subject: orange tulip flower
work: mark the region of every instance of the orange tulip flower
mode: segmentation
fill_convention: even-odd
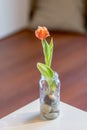
[[[49,32],[47,28],[43,26],[44,27],[38,26],[37,30],[35,32],[36,37],[41,40],[45,39],[49,36],[50,36]]]

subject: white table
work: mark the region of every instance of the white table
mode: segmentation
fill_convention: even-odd
[[[41,119],[39,115],[39,99],[31,103],[12,113],[5,117],[1,119],[0,120],[0,130],[87,130],[87,112],[85,112],[81,110],[71,106],[62,102],[60,104],[60,112],[61,110],[59,117],[56,119],[52,120],[48,120],[46,121]]]

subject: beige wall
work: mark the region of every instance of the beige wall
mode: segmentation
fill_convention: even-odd
[[[5,37],[15,32],[20,30],[21,29],[26,27],[28,22],[29,5],[30,0],[0,0],[0,39]]]

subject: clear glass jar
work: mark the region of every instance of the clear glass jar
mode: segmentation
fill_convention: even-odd
[[[41,118],[45,119],[49,119],[49,120],[57,118],[60,112],[59,106],[60,102],[60,81],[57,73],[55,71],[54,77],[52,78],[46,78],[42,75],[39,83],[40,85],[40,112]]]

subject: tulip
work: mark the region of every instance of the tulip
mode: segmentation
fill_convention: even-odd
[[[47,28],[43,26],[44,27],[38,26],[37,30],[35,32],[36,37],[41,40],[45,39],[49,36],[50,36],[49,32]]]

